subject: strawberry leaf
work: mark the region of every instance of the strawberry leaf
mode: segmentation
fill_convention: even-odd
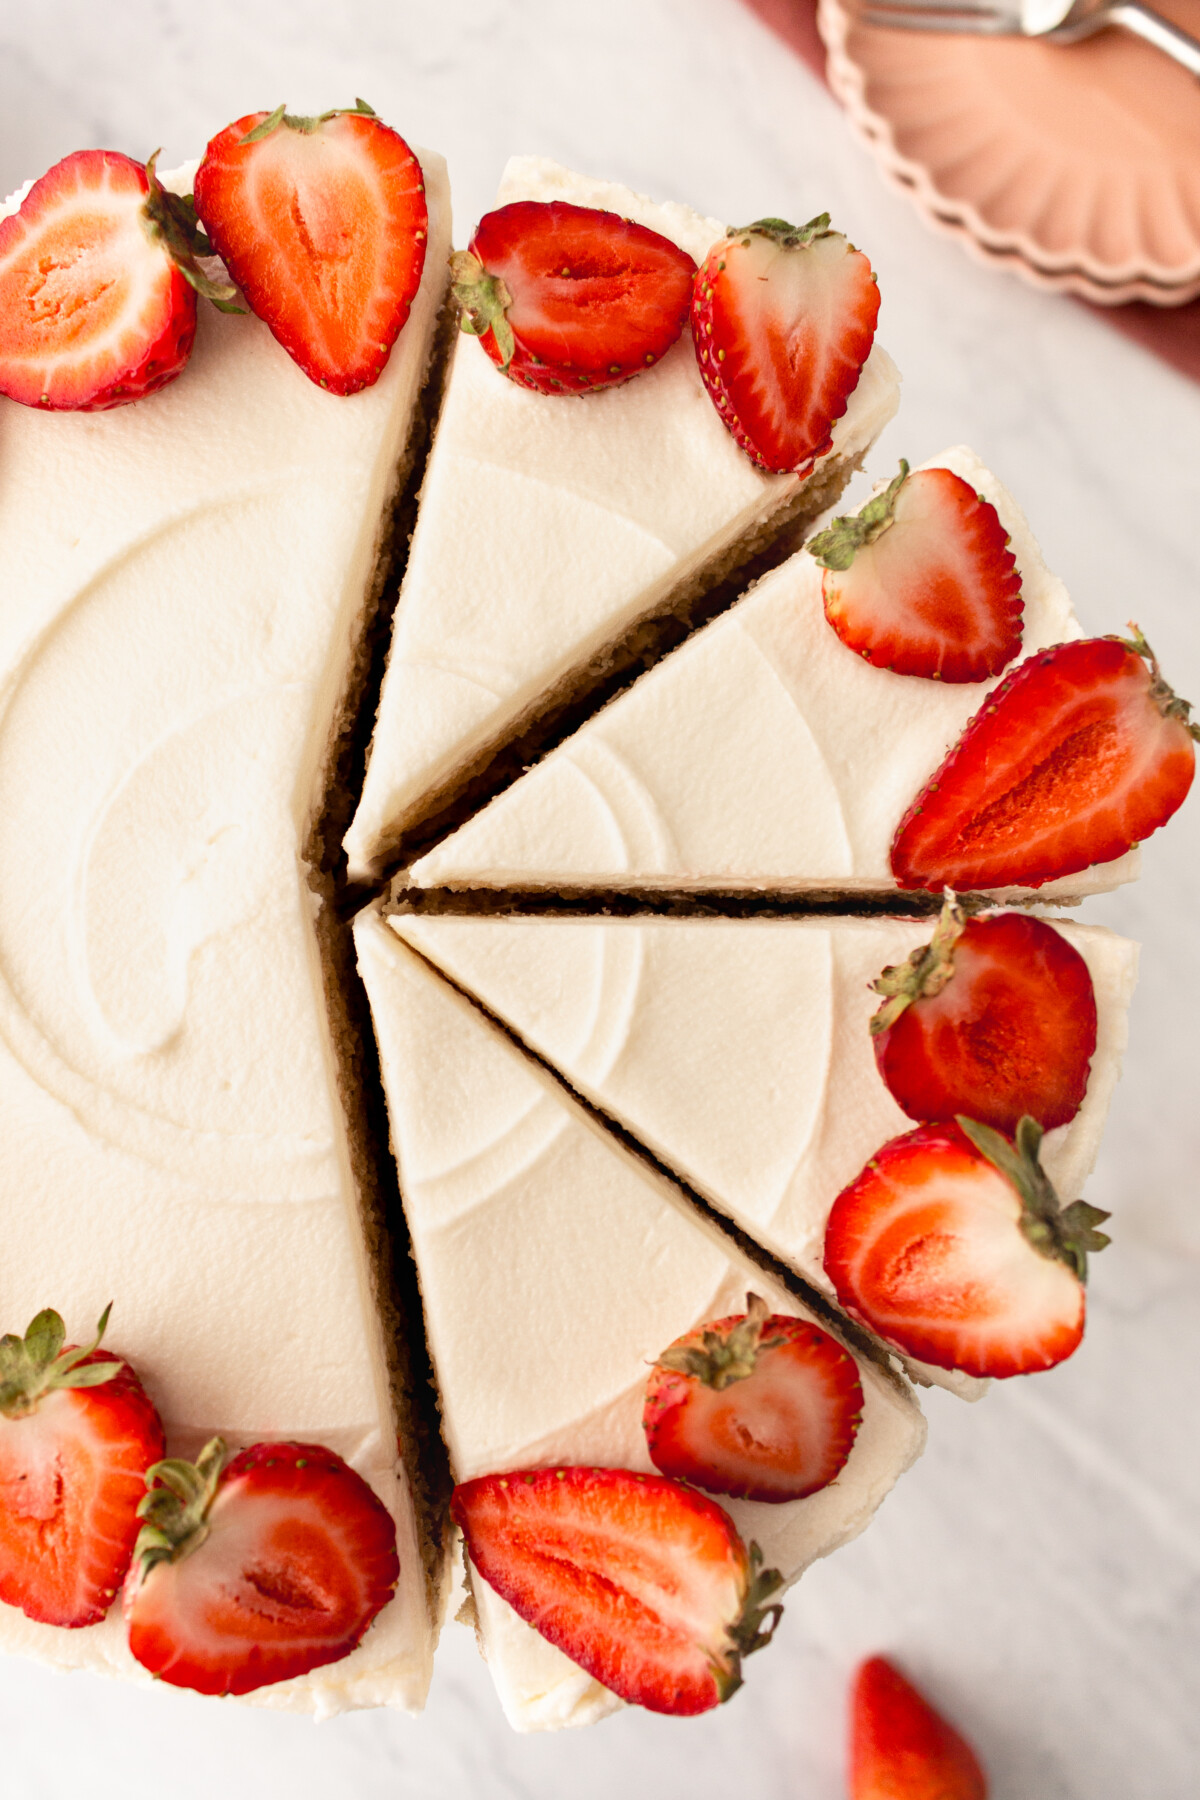
[[[1029,1244],[1040,1254],[1068,1265],[1081,1283],[1087,1282],[1087,1253],[1105,1248],[1111,1239],[1094,1228],[1111,1215],[1080,1200],[1064,1209],[1038,1158],[1043,1134],[1042,1126],[1027,1114],[1018,1122],[1015,1145],[993,1128],[959,1115],[957,1122],[967,1137],[987,1160],[1012,1183],[1022,1201],[1020,1227]]]
[[[896,499],[910,472],[908,462],[901,457],[898,474],[885,489],[868,500],[856,514],[837,517],[827,529],[815,535],[806,546],[814,561],[829,569],[842,572],[850,567],[858,550],[879,538],[893,524]]]
[[[951,888],[945,887],[943,907],[930,943],[913,950],[903,964],[886,967],[872,985],[873,991],[886,997],[885,1004],[872,1016],[870,1030],[873,1037],[881,1034],[891,1026],[914,1000],[923,997],[935,997],[947,985],[954,973],[953,949],[966,924],[965,912]]]

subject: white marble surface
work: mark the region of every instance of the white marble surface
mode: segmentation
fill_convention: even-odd
[[[975,1409],[933,1396],[930,1449],[863,1539],[809,1575],[793,1596],[776,1647],[750,1665],[747,1689],[717,1716],[678,1724],[628,1712],[585,1735],[520,1740],[507,1733],[467,1633],[448,1629],[428,1713],[420,1720],[361,1714],[325,1726],[5,1663],[0,1695],[6,1790],[49,1800],[143,1795],[167,1780],[178,1800],[287,1791],[301,1800],[352,1792],[362,1800],[583,1800],[644,1791],[672,1800],[751,1790],[761,1800],[834,1800],[841,1794],[842,1710],[846,1674],[858,1656],[882,1648],[901,1656],[974,1737],[993,1772],[995,1800],[1182,1800],[1196,1791],[1200,1749],[1200,1476],[1194,1370],[1200,1358],[1200,1137],[1191,1015],[1200,998],[1200,940],[1190,899],[1200,885],[1200,799],[1146,850],[1144,882],[1088,909],[1146,944],[1128,1066],[1090,1197],[1114,1211],[1115,1246],[1095,1264],[1091,1327],[1081,1353],[1059,1372],[995,1391]],[[310,111],[363,94],[408,136],[448,154],[463,238],[512,150],[535,151],[731,219],[829,210],[872,255],[883,288],[882,336],[906,374],[904,404],[873,462],[877,470],[968,440],[1018,496],[1086,624],[1105,631],[1138,617],[1181,689],[1200,693],[1200,561],[1195,544],[1200,443],[1200,391],[1069,303],[1029,292],[930,238],[877,177],[820,85],[733,0],[607,0],[603,8],[538,0],[208,0],[41,1],[0,7],[0,186],[5,192],[71,149],[98,144],[178,163],[238,113],[284,100]]]

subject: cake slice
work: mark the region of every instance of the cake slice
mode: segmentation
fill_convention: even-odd
[[[46,412],[4,404],[0,532],[6,595],[0,626],[0,839],[0,1128],[5,1142],[0,1207],[10,1251],[0,1275],[0,1330],[18,1332],[45,1306],[63,1314],[70,1340],[85,1341],[106,1302],[114,1303],[105,1346],[130,1359],[165,1420],[168,1455],[191,1457],[216,1433],[235,1451],[260,1440],[319,1441],[340,1453],[373,1488],[395,1519],[401,1573],[395,1595],[347,1658],[250,1696],[263,1704],[324,1714],[380,1702],[418,1710],[428,1685],[444,1580],[440,1547],[419,1516],[409,1475],[417,1447],[407,1419],[381,1225],[361,1188],[371,1166],[348,1062],[358,1051],[344,1013],[331,1030],[325,995],[334,942],[310,881],[330,777],[357,692],[360,643],[386,568],[393,503],[408,466],[444,288],[451,213],[443,160],[423,152],[430,244],[413,310],[376,385],[341,399],[310,382],[259,320],[202,307],[195,348],[184,373],[153,397],[103,412]],[[0,1647],[68,1667],[146,1677],[129,1654],[119,1603],[100,1624],[67,1631],[0,1605]],[[195,166],[166,181],[186,192]]]
[[[410,878],[418,886],[781,891],[807,895],[896,891],[889,849],[902,820],[1001,677],[958,683],[922,679],[875,666],[840,640],[824,615],[821,566],[802,550],[765,578],[731,609],[651,670],[465,825],[413,865]],[[1010,538],[1023,593],[1023,657],[1083,635],[1062,583],[1047,570],[1027,524],[1012,498],[969,449],[956,448],[924,466],[950,469],[991,502]],[[1035,889],[1041,899],[1112,888],[1137,874],[1137,850]]]
[[[739,1229],[811,1283],[833,1294],[822,1261],[826,1222],[835,1198],[885,1142],[914,1127],[880,1075],[869,1026],[881,1003],[872,981],[932,939],[933,920],[827,918],[739,920],[669,918],[587,919],[394,914],[389,928],[475,997],[594,1106],[613,1119]],[[1098,1030],[1082,1105],[1072,1119],[1047,1133],[1042,1160],[1063,1199],[1077,1198],[1093,1165],[1127,1039],[1127,1014],[1136,974],[1137,946],[1102,928],[1055,921],[1053,929],[1084,958],[1095,995]],[[971,1395],[979,1390],[965,1376],[920,1367],[921,1376]]]
[[[898,376],[885,351],[875,345],[825,454],[808,477],[763,474],[737,446],[705,391],[687,331],[655,366],[620,387],[567,399],[527,391],[500,375],[478,340],[458,336],[396,620],[365,787],[345,844],[352,876],[366,878],[394,864],[403,837],[462,792],[503,745],[537,727],[538,719],[601,678],[638,621],[688,610],[704,592],[766,546],[789,523],[800,530],[835,499],[898,403]],[[725,228],[675,203],[656,204],[618,185],[578,176],[540,158],[511,159],[501,183],[498,203],[561,200],[621,214],[670,238],[700,262]]]
[[[745,1310],[747,1288],[762,1294],[774,1311],[803,1315],[800,1304],[743,1257],[689,1205],[678,1189],[619,1144],[544,1071],[369,910],[355,922],[358,957],[374,1016],[402,1189],[443,1406],[443,1426],[456,1479],[533,1466],[590,1465],[652,1471],[640,1419],[650,1363],[681,1334],[702,1322]],[[842,1475],[811,1497],[782,1503],[727,1501],[739,1529],[790,1582],[810,1562],[855,1535],[923,1443],[923,1421],[906,1387],[884,1366],[859,1358],[865,1404],[862,1423]],[[480,1578],[472,1584],[481,1642],[508,1718],[527,1730],[589,1723],[618,1702],[521,1620]]]

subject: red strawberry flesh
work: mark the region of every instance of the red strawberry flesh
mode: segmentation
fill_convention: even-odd
[[[696,266],[689,255],[665,236],[615,214],[562,201],[519,201],[495,210],[479,221],[469,251],[488,276],[500,279],[510,299],[505,311],[514,339],[513,355],[505,370],[512,378],[546,393],[578,392],[623,382],[659,360],[680,336],[689,309]],[[506,366],[494,330],[485,331],[480,340],[495,363]]]
[[[754,1597],[753,1562],[727,1514],[712,1501],[661,1477],[614,1469],[566,1468],[484,1476],[456,1487],[450,1512],[463,1531],[473,1566],[521,1617],[614,1694],[654,1711],[690,1716],[714,1708],[738,1683],[736,1634]],[[742,1653],[763,1642],[754,1619]]]
[[[1138,647],[1114,637],[1064,643],[1026,659],[998,686],[902,821],[892,842],[892,870],[901,888],[1037,886],[1116,859],[1167,821],[1186,797],[1194,775],[1194,745],[1184,702],[1176,701]]]
[[[834,1203],[827,1226],[823,1263],[842,1304],[884,1339],[923,1362],[976,1375],[1002,1377],[1048,1368],[1070,1356],[1082,1338],[1085,1314],[1084,1286],[1065,1262],[1035,1250],[1021,1229],[1022,1201],[1014,1185],[976,1149],[957,1124],[925,1125],[884,1145]]]
[[[421,281],[427,242],[428,220],[422,169],[405,140],[371,114],[342,113],[295,128],[285,120],[258,141],[243,141],[271,115],[257,112],[238,120],[210,142],[195,181],[195,207],[212,241],[251,306],[310,379],[334,393],[346,396],[374,383],[380,376]]]
[[[148,231],[145,209],[150,184],[144,167],[120,153],[96,150],[72,153],[36,182],[17,212],[0,221],[0,392],[24,404],[52,410],[103,410],[150,395],[180,373],[190,354],[196,327],[196,295],[161,243]]]
[[[923,1695],[884,1657],[873,1657],[859,1666],[852,1685],[850,1707],[849,1800],[987,1800],[988,1786],[982,1766],[965,1740],[931,1705]]]
[[[158,1560],[146,1571],[136,1559],[124,1600],[131,1654],[161,1680],[208,1694],[241,1694],[301,1675],[348,1655],[392,1593],[398,1576],[394,1521],[361,1477],[323,1445],[266,1442],[243,1452],[225,1468],[207,1514],[207,1533],[178,1560]]]
[[[802,1498],[824,1487],[837,1476],[851,1454],[864,1398],[854,1359],[828,1335],[807,1321],[780,1314],[765,1317],[746,1373],[719,1387],[679,1368],[698,1353],[703,1361],[705,1339],[728,1342],[733,1331],[745,1327],[746,1315],[734,1315],[697,1329],[670,1347],[671,1366],[656,1366],[649,1379],[643,1420],[651,1459],[663,1474],[720,1494],[773,1503]]]
[[[1047,1131],[1070,1121],[1082,1105],[1097,1037],[1097,1007],[1087,962],[1057,929],[1046,921],[1022,913],[1008,912],[967,922],[947,953],[953,973],[934,993],[919,995],[874,1039],[875,1059],[884,1082],[905,1113],[919,1121],[949,1121],[962,1113],[1012,1135],[1022,1115],[1031,1114]]]

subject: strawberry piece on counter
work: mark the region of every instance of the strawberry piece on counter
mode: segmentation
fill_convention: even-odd
[[[876,666],[899,674],[959,683],[979,682],[999,673],[1020,649],[1022,615],[1021,582],[1007,534],[993,505],[949,469],[924,469],[912,474],[902,458],[899,475],[856,514],[838,518],[808,543],[809,552],[825,569],[822,588],[826,618],[843,643]]]
[[[688,316],[696,267],[691,257],[667,237],[615,214],[562,201],[520,201],[498,208],[480,220],[468,249],[451,257],[452,293],[461,309],[461,330],[479,338],[489,357],[510,379],[548,395],[576,394],[622,383],[657,362],[678,339]]]
[[[867,257],[830,227],[829,214],[821,214],[800,228],[771,217],[728,232],[726,239],[711,249],[697,278],[692,309],[692,334],[700,371],[711,400],[742,450],[764,471],[809,473],[816,459],[831,448],[833,426],[843,415],[873,344],[879,307],[878,286]]]
[[[336,1454],[321,1444],[261,1443],[243,1451],[226,1465],[226,1445],[217,1437],[206,1445],[194,1464],[173,1458],[150,1468],[139,1512],[144,1521],[123,1595],[130,1649],[136,1660],[162,1681],[206,1694],[241,1694],[300,1675],[350,1654],[394,1590],[399,1571],[394,1521],[365,1481]]]
[[[955,1124],[927,1124],[884,1145],[833,1204],[826,1231],[824,1265],[843,1306],[887,1342],[920,1361],[982,1377],[1006,1377],[1050,1368],[1074,1353],[1084,1333],[1087,1255],[1110,1242],[1096,1227],[1110,1215],[1079,1199],[1063,1209],[1037,1158],[1043,1131],[1031,1117],[1019,1121],[1015,1144],[985,1125],[961,1117]]]
[[[377,382],[420,284],[427,246],[428,220],[422,168],[405,140],[360,100],[355,110],[334,110],[315,117],[291,116],[284,108],[245,115],[211,140],[195,179],[195,208],[210,238],[253,310],[311,381],[338,395],[350,395]]]
[[[29,1618],[57,1626],[84,1627],[104,1618],[127,1571],[138,1531],[138,1504],[144,1492],[144,1473],[163,1453],[163,1429],[157,1412],[131,1368],[122,1359],[98,1348],[110,1313],[106,1307],[91,1346],[65,1346],[63,1319],[50,1308],[36,1315],[23,1339],[12,1334],[0,1338],[0,1600],[22,1609]]]
[[[616,1469],[566,1467],[487,1475],[456,1487],[450,1513],[463,1532],[473,1566],[522,1618],[619,1698],[657,1712],[689,1716],[711,1710],[742,1686],[741,1659],[769,1642],[782,1610],[773,1597],[780,1585],[778,1571],[762,1569],[757,1545],[744,1546],[728,1515],[713,1501],[666,1478]]]
[[[68,155],[34,184],[17,211],[0,221],[0,392],[26,405],[51,410],[101,411],[151,395],[180,374],[189,359],[196,329],[198,291],[227,305],[234,290],[209,281],[194,258],[209,248],[196,233],[186,203],[163,190],[154,173],[154,157],[146,167],[119,153],[92,149]]]
[[[985,1774],[970,1745],[887,1659],[878,1656],[865,1661],[855,1673],[850,1695],[849,1800],[987,1800],[988,1786]]]
[[[765,1300],[750,1293],[746,1313],[699,1326],[674,1342],[658,1359],[648,1383],[643,1418],[650,1458],[663,1474],[719,1494],[767,1502],[783,1502],[813,1494],[835,1478],[847,1462],[861,1418],[863,1395],[855,1361],[828,1333],[792,1315],[769,1315]]]
[[[901,889],[1038,886],[1119,857],[1165,823],[1184,801],[1194,777],[1196,726],[1189,721],[1190,707],[1166,685],[1150,648],[1135,625],[1132,640],[1107,637],[1067,642],[1035,654],[1012,671],[990,696],[900,823],[891,848],[891,867]]]
[[[1051,923],[1017,911],[968,920],[950,892],[930,943],[913,951],[905,963],[885,969],[873,985],[887,999],[870,1021],[878,1072],[898,1103],[911,1118],[924,1122],[948,1121],[963,1113],[1011,1136],[1026,1113],[1048,1131],[1073,1119],[1083,1101],[1097,1038],[1097,1007],[1087,961]]]

